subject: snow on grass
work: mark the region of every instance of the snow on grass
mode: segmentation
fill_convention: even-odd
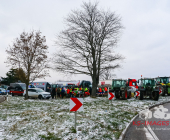
[[[159,101],[148,100],[144,100],[140,101],[133,98],[126,100],[115,100],[111,102],[105,97],[100,97],[94,98],[86,97],[83,104],[84,110],[83,112],[77,112],[77,127],[75,131],[74,127],[75,121],[75,116],[74,112],[69,112],[69,105],[70,99],[64,99],[42,100],[32,99],[26,100],[22,97],[10,97],[9,102],[6,101],[0,104],[0,139],[5,140],[9,139],[26,140],[28,139],[35,140],[43,138],[46,139],[56,140],[63,139],[61,140],[74,139],[81,139],[85,140],[94,139],[118,139],[121,133],[126,126],[130,121],[139,111],[143,110],[145,105],[152,105],[164,101],[169,101],[170,97],[160,97]]]

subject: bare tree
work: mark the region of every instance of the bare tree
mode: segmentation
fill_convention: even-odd
[[[116,74],[111,73],[114,71],[108,68],[107,67],[103,73],[101,73],[100,78],[102,80],[107,80],[112,79],[117,76],[116,75]]]
[[[49,66],[46,64],[48,63],[47,58],[47,53],[48,46],[46,45],[46,41],[45,36],[41,36],[41,32],[39,31],[32,31],[31,33],[27,33],[25,32],[21,33],[20,37],[16,39],[13,43],[13,45],[6,49],[6,51],[8,55],[6,63],[10,66],[12,65],[13,68],[17,68],[19,65],[19,70],[20,72],[22,68],[22,72],[23,76],[25,73],[25,77],[24,80],[26,84],[26,95],[25,99],[28,99],[28,86],[30,81],[34,81],[37,78],[42,78],[45,76],[49,76],[48,70]]]
[[[119,35],[122,28],[121,22],[121,18],[114,13],[113,12],[100,10],[98,8],[98,3],[93,4],[89,2],[89,3],[84,2],[82,6],[82,10],[74,10],[68,16],[65,20],[66,25],[66,29],[61,32],[58,37],[56,41],[57,45],[62,46],[61,50],[55,53],[53,60],[55,70],[60,72],[74,74],[85,74],[91,76],[92,80],[92,96],[96,96],[96,89],[99,82],[99,75],[105,71],[105,69],[113,69],[121,67],[116,61],[124,58],[122,56],[113,52],[113,48],[116,44],[119,39]]]

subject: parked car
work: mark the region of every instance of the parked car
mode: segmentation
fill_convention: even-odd
[[[49,99],[51,96],[49,92],[45,92],[45,91],[39,88],[29,88],[28,91],[28,97],[30,97],[42,99]],[[26,96],[26,92],[25,90],[23,96]]]
[[[7,93],[5,89],[4,88],[0,88],[0,95],[6,95]]]

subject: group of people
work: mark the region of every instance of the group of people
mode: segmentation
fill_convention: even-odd
[[[66,95],[67,92],[67,96],[72,97],[76,97],[79,92],[79,98],[80,96],[84,96],[88,95],[89,97],[90,93],[90,92],[88,88],[81,88],[83,87],[79,88],[69,87],[65,90],[62,86],[62,88],[58,87],[57,88],[53,88],[51,92],[52,99],[57,98],[63,97],[62,98]],[[81,91],[81,95],[80,93]]]
[[[57,87],[59,88],[53,88],[51,92],[52,99],[53,99],[56,98],[54,99],[61,97],[63,98],[65,94],[65,91],[63,87],[61,88]]]
[[[101,94],[108,93],[108,88],[106,87],[101,88],[101,86],[98,90],[98,93]]]

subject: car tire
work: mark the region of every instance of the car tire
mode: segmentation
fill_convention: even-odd
[[[42,100],[43,98],[41,94],[40,96],[39,94],[38,99]]]

